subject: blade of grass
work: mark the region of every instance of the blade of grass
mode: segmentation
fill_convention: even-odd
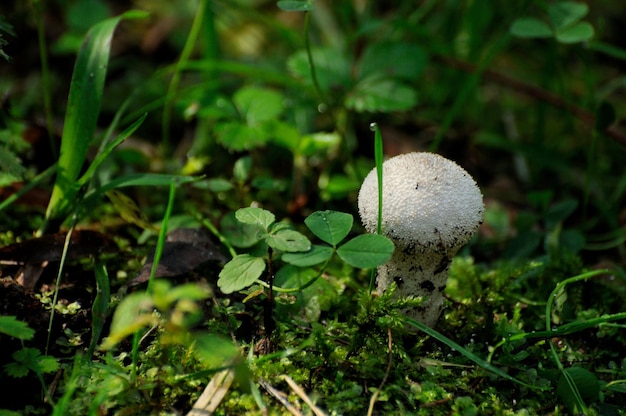
[[[84,204],[88,205],[96,198],[98,198],[104,195],[109,191],[113,189],[136,186],[168,186],[173,182],[179,185],[196,181],[201,180],[203,177],[195,177],[179,175],[144,173],[121,176],[95,189],[88,191],[84,199]]]
[[[119,22],[125,18],[136,18],[146,14],[130,11],[116,17],[99,22],[89,30],[79,51],[72,76],[65,117],[56,179],[46,213],[46,221],[38,234],[43,233],[45,227],[53,220],[60,220],[70,211],[75,203],[79,187],[76,181],[84,164],[89,147],[92,143],[101,105],[104,84],[110,52],[110,46],[113,33]]]
[[[579,332],[586,329],[603,325],[609,325],[610,322],[626,319],[626,312],[622,312],[620,313],[603,315],[599,317],[581,321],[577,321],[562,325],[555,329],[548,331],[525,332],[512,335],[503,339],[493,347],[486,361],[491,362],[492,358],[497,350],[504,345],[511,342],[536,338],[549,339],[555,337],[559,337]]]
[[[85,185],[93,176],[95,172],[100,165],[110,154],[114,149],[136,131],[146,118],[147,114],[145,114],[116,137],[115,139],[108,143],[96,157],[90,165],[86,172],[81,177],[77,182],[79,186]]]
[[[162,122],[162,144],[164,154],[169,154],[170,128],[171,115],[175,96],[180,82],[182,69],[189,60],[194,48],[199,35],[203,27],[203,21],[206,16],[205,10],[207,7],[208,0],[200,0],[193,23],[179,59],[174,69],[167,93],[163,109]]]
[[[524,382],[507,374],[487,361],[483,359],[437,331],[413,319],[407,318],[406,322],[410,325],[416,328],[458,352],[481,367],[505,379],[532,389],[543,389],[542,387],[534,386]]]
[[[551,330],[552,305],[558,293],[561,293],[568,284],[586,280],[590,278],[598,275],[610,273],[610,271],[605,269],[601,269],[580,274],[564,280],[558,283],[550,294],[547,301],[545,315],[546,332]],[[548,342],[555,363],[561,374],[565,379],[576,406],[583,414],[587,414],[587,408],[576,384],[569,373],[565,369],[562,364],[555,346],[553,342]]]
[[[167,225],[171,216],[175,199],[177,182],[173,179],[170,182],[168,202],[161,225],[159,232],[152,265],[146,290],[147,293],[152,293],[152,288],[158,266],[162,255],[167,233]],[[137,374],[139,355],[139,346],[142,335],[139,330],[133,334],[132,349],[132,371],[131,375],[133,383],[135,383]]]
[[[384,157],[382,135],[379,126],[375,122],[370,124],[370,129],[375,132],[375,141],[374,145],[375,155],[375,164],[377,173],[378,193],[378,206],[377,229],[377,234],[382,234],[382,219],[383,197],[383,171],[382,166]],[[372,293],[374,286],[376,273],[376,269],[372,269],[370,276],[369,292]]]
[[[29,191],[42,183],[48,179],[55,172],[57,168],[56,163],[43,172],[39,174],[34,178],[26,183],[20,190],[15,193],[11,195],[0,203],[0,212],[5,209],[10,205],[17,200],[23,195]]]
[[[94,268],[96,284],[96,296],[92,305],[92,335],[87,355],[88,357],[92,356],[94,352],[106,321],[107,314],[110,297],[110,285],[108,273],[105,264],[98,259],[94,259]]]

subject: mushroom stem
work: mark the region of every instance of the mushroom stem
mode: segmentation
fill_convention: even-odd
[[[379,293],[384,292],[395,281],[397,288],[395,295],[400,298],[410,296],[422,297],[424,301],[418,306],[404,311],[407,316],[421,322],[430,327],[435,325],[443,309],[444,303],[444,292],[449,272],[449,268],[454,252],[440,253],[421,247],[397,247],[389,262],[377,268],[377,289]]]

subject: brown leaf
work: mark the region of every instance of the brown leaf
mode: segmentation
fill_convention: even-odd
[[[169,233],[163,248],[162,256],[155,273],[155,278],[180,276],[192,272],[208,262],[221,263],[225,263],[228,259],[209,238],[207,234],[202,230],[189,228],[180,228]],[[137,285],[148,281],[153,264],[153,255],[150,255],[139,273],[129,284],[131,286]]]

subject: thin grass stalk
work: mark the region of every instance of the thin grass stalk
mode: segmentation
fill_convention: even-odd
[[[152,288],[158,266],[162,255],[167,233],[167,227],[173,208],[176,192],[176,180],[171,180],[170,184],[168,201],[159,232],[152,265],[146,290],[148,293],[152,293]],[[139,345],[143,334],[138,331],[133,334],[132,349],[131,355],[132,359],[131,379],[133,383],[135,383],[137,374],[139,350]]]
[[[456,351],[482,368],[495,374],[505,379],[532,389],[537,390],[537,389],[542,390],[545,388],[529,384],[509,375],[493,365],[442,334],[418,321],[406,317],[406,322],[411,326],[416,328]]]
[[[93,264],[96,279],[96,295],[92,305],[92,336],[87,355],[88,357],[92,357],[104,327],[106,321],[110,296],[110,283],[108,273],[105,264],[98,259],[95,259]]]
[[[377,234],[382,235],[382,228],[383,188],[383,170],[382,168],[384,156],[382,135],[379,127],[377,123],[371,123],[370,127],[375,133],[374,143],[375,165],[377,173],[378,189],[378,203],[377,226]],[[369,293],[373,293],[376,274],[376,269],[372,269],[370,274]]]
[[[71,225],[66,235],[59,266],[53,295],[47,332],[47,336],[45,348],[45,355],[49,354],[48,353],[51,337],[52,327],[54,319],[60,284],[70,244],[73,231],[78,219],[77,213],[79,208],[78,206],[74,213]]]
[[[552,306],[556,297],[568,284],[586,280],[590,278],[601,274],[605,274],[610,271],[602,269],[588,272],[566,279],[558,283],[550,294],[546,305],[545,316],[546,331],[551,331],[552,315]],[[578,408],[578,410],[586,414],[587,408],[577,387],[571,375],[566,371],[562,364],[555,346],[553,342],[548,342],[554,362],[560,373],[564,378]]]
[[[208,0],[200,0],[193,23],[186,41],[178,61],[174,69],[167,91],[163,109],[162,122],[162,139],[163,153],[167,155],[170,151],[170,136],[171,118],[175,95],[180,83],[182,71],[189,59],[194,49],[197,40],[201,31],[202,27]]]

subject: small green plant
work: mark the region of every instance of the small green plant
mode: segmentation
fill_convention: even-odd
[[[594,35],[594,30],[592,25],[588,22],[581,20],[589,13],[589,8],[587,4],[579,2],[565,1],[560,1],[547,6],[548,22],[534,17],[521,17],[514,21],[509,31],[514,35],[523,38],[555,38],[558,42],[566,44],[584,42],[590,40]]]
[[[11,377],[20,378],[27,376],[30,372],[34,373],[39,381],[48,400],[53,403],[52,397],[50,395],[44,378],[44,374],[56,372],[59,368],[59,363],[57,359],[48,355],[42,355],[40,350],[30,347],[22,347],[11,354],[13,361],[6,364],[2,370],[4,374]],[[35,331],[24,322],[18,320],[13,316],[0,316],[0,332],[23,341],[30,340],[34,337]]]
[[[250,238],[251,245],[261,241],[266,245],[267,251],[263,255],[239,254],[226,264],[219,277],[218,285],[224,294],[242,290],[256,283],[266,287],[271,287],[271,282],[261,282],[259,279],[274,260],[274,255],[281,254],[280,258],[285,262],[298,267],[310,267],[327,263],[335,253],[348,265],[359,268],[373,268],[388,261],[393,251],[393,243],[385,237],[373,234],[367,234],[356,237],[340,245],[352,229],[353,219],[352,215],[334,211],[316,211],[303,221],[312,233],[328,245],[314,245],[302,234],[289,228],[288,224],[275,222],[275,216],[267,210],[252,207],[239,209],[235,215],[240,223],[252,226],[245,229]],[[312,280],[296,290],[300,290],[314,282],[323,273],[323,269]],[[280,287],[274,289],[280,291]]]

